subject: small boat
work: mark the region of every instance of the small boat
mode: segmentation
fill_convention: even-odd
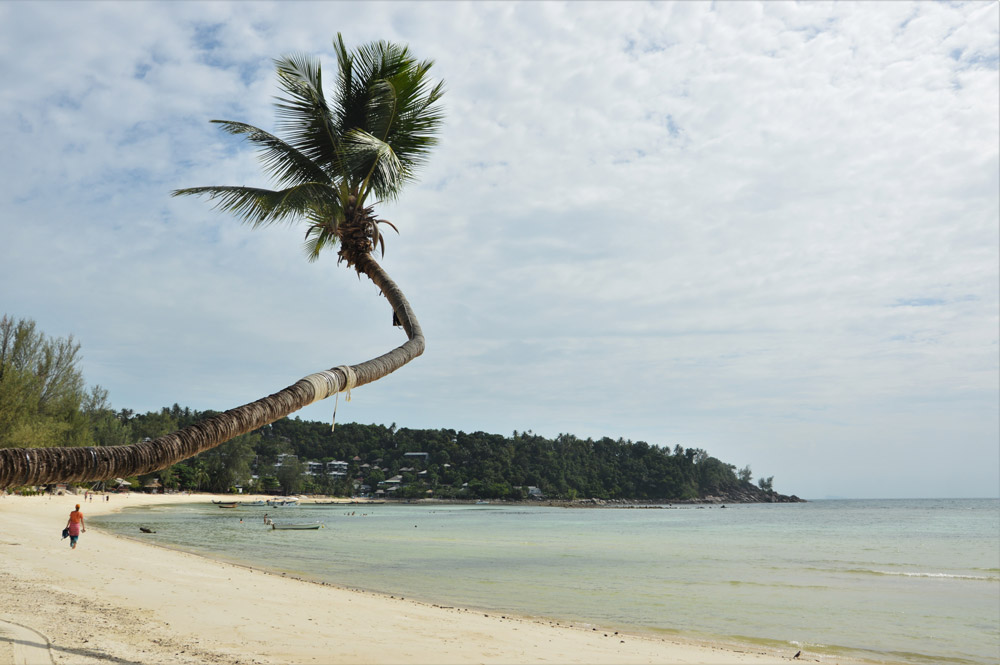
[[[298,499],[282,499],[278,500],[267,500],[266,505],[274,507],[293,506],[298,505]]]
[[[218,507],[221,508],[235,508],[239,505],[238,504],[237,502],[233,502],[229,503],[217,503]]]
[[[316,530],[324,527],[323,523],[311,523],[301,524],[293,523],[281,524],[273,522],[271,524],[273,530]]]
[[[234,503],[236,502],[230,501],[220,501],[212,500],[212,503],[217,505]]]
[[[264,500],[259,500],[255,501],[245,502],[240,502],[239,505],[243,507],[265,506],[266,504]]]

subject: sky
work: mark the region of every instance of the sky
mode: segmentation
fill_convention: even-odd
[[[301,224],[253,231],[201,199],[170,197],[173,189],[204,185],[269,186],[253,149],[208,122],[235,119],[275,132],[273,59],[293,52],[315,55],[332,81],[336,32],[352,47],[377,39],[406,43],[446,85],[444,126],[431,160],[398,200],[376,208],[401,231],[389,236],[383,266],[408,296],[426,335],[426,353],[404,368],[337,401],[337,421],[500,433],[570,434],[700,448],[806,499],[1000,496],[1000,108],[997,2],[367,3],[185,2],[0,2],[0,313],[35,320],[44,333],[81,342],[85,380],[108,389],[113,406],[142,412],[172,405],[223,411],[273,393],[316,371],[373,358],[406,341],[377,289],[329,256],[306,262]],[[297,413],[306,420],[331,420],[333,397]]]

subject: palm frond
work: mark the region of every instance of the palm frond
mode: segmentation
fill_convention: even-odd
[[[433,85],[427,73],[433,63],[426,61],[400,71],[391,78],[376,83],[373,87],[375,91],[370,103],[371,132],[390,145],[406,172],[406,180],[412,179],[415,172],[425,161],[431,149],[437,142],[436,136],[444,117],[438,102],[443,94],[443,84]]]
[[[371,83],[368,105],[369,124],[368,132],[384,141],[388,136],[397,117],[398,108],[401,103],[405,103],[405,98],[401,99],[396,87],[397,79],[402,78],[398,76],[390,79],[379,79]]]
[[[248,124],[234,121],[214,120],[212,122],[221,125],[224,131],[234,135],[241,135],[259,148],[261,161],[265,169],[279,184],[292,185],[313,182],[322,182],[330,179],[328,174],[313,161],[292,146],[270,133]]]
[[[320,62],[308,56],[294,54],[275,60],[279,83],[285,95],[276,98],[275,104],[279,128],[288,138],[288,143],[333,176],[338,172],[337,153],[337,142],[339,134],[332,125],[331,113],[323,95]]]
[[[312,210],[306,215],[309,225],[305,234],[304,250],[309,261],[314,263],[319,257],[321,252],[328,247],[332,248],[337,245],[339,240],[338,229],[342,219],[342,209],[335,211],[320,208]]]
[[[340,33],[338,33],[335,48],[338,64],[338,87],[332,101],[332,112],[333,124],[340,135],[353,127],[364,127],[366,123],[365,116],[366,99],[355,99],[355,83],[354,56],[347,48]]]
[[[352,129],[345,135],[342,147],[346,162],[352,172],[365,172],[365,178],[361,185],[360,200],[364,201],[370,193],[374,193],[378,199],[394,199],[407,178],[406,171],[389,144],[367,132],[359,129]]]
[[[172,192],[172,196],[192,195],[208,197],[210,201],[214,201],[214,208],[234,214],[243,222],[256,228],[282,222],[290,222],[302,217],[310,211],[319,207],[332,211],[341,210],[340,200],[335,189],[325,183],[306,183],[278,191],[238,186],[211,186],[180,189]]]
[[[444,118],[438,103],[443,93],[443,85],[434,83],[428,74],[433,61],[415,61],[407,47],[380,41],[361,46],[351,53],[347,49],[339,33],[334,45],[338,61],[338,81],[337,94],[331,101],[331,113],[334,125],[344,139],[352,132],[359,131],[369,134],[387,144],[402,168],[396,169],[400,177],[390,179],[371,175],[375,158],[357,159],[357,145],[341,148],[352,157],[345,159],[343,173],[357,187],[374,180],[379,197],[395,198],[400,188],[414,176],[436,142],[436,135]]]

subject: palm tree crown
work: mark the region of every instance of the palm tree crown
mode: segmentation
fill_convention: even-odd
[[[229,133],[242,136],[259,148],[263,165],[279,189],[267,189],[236,186],[209,186],[175,190],[174,195],[206,195],[216,202],[216,207],[233,213],[254,228],[280,222],[307,221],[305,249],[309,260],[316,260],[322,250],[340,243],[339,258],[356,267],[359,259],[385,243],[378,226],[388,221],[375,218],[372,201],[394,200],[405,183],[412,180],[433,146],[444,115],[438,103],[443,93],[443,83],[433,84],[428,75],[433,61],[417,61],[406,47],[383,41],[373,42],[349,52],[339,32],[334,44],[338,64],[336,86],[328,99],[324,93],[319,60],[299,53],[275,60],[281,95],[276,100],[279,137],[251,125],[235,121],[213,120]]]

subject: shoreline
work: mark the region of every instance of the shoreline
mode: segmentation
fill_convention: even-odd
[[[313,581],[91,529],[82,535],[76,551],[58,536],[73,505],[80,502],[85,516],[112,513],[127,507],[177,503],[209,503],[215,495],[135,495],[111,495],[110,502],[97,495],[93,504],[73,495],[0,498],[0,552],[5,564],[0,573],[0,662],[13,662],[10,652],[18,642],[3,631],[4,623],[35,631],[49,643],[53,663],[217,663],[223,665],[243,663],[682,663],[692,665],[791,662],[793,653],[766,653],[757,647],[706,643],[635,633],[623,633],[548,619],[495,614],[470,608],[453,607]],[[831,662],[814,654],[805,654],[793,662]]]

